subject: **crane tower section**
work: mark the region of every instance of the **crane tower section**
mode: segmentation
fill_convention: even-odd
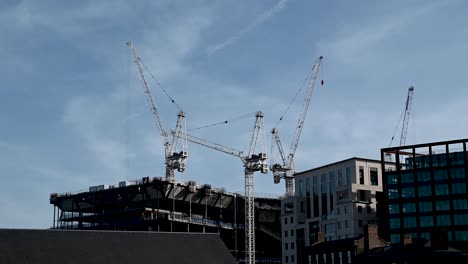
[[[259,171],[264,174],[269,173],[269,168],[267,162],[267,155],[263,152],[258,152],[256,155],[257,147],[261,142],[260,138],[263,133],[264,124],[263,119],[264,116],[262,112],[257,112],[256,119],[253,131],[248,154],[244,155],[243,151],[238,150],[218,144],[183,133],[177,135],[175,131],[171,131],[172,135],[183,138],[193,143],[197,144],[240,158],[244,166],[245,180],[245,264],[255,264],[255,233],[254,190],[254,172]]]
[[[136,49],[133,43],[129,41],[127,45],[132,55],[139,74],[140,79],[145,92],[146,98],[150,108],[153,118],[163,142],[165,155],[166,173],[166,179],[170,181],[175,181],[175,170],[182,173],[185,169],[185,162],[188,156],[186,140],[177,136],[186,133],[185,118],[185,114],[182,110],[178,113],[176,127],[174,131],[175,136],[173,136],[170,140],[168,131],[166,130],[164,126],[150,88],[144,74],[143,64],[140,58],[136,53]]]

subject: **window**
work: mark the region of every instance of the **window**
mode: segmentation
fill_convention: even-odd
[[[357,200],[360,201],[367,202],[371,202],[371,191],[369,190],[357,190]]]
[[[347,214],[347,206],[345,206],[344,209],[344,214]]]
[[[341,229],[341,223],[342,222],[338,221],[338,229]]]
[[[321,190],[322,194],[327,192],[327,179],[326,174],[321,174],[321,187],[322,185]]]
[[[351,179],[351,169],[352,168],[348,167],[346,169],[346,181],[348,185],[352,184]]]
[[[419,205],[419,211],[422,212],[429,212],[433,210],[432,206],[432,202],[420,202]]]
[[[286,231],[284,231],[284,237],[288,237],[288,232]]]
[[[399,204],[389,204],[389,213],[392,214],[396,214],[400,212],[400,208]]]
[[[370,206],[366,206],[366,208],[367,214],[371,214],[371,207]]]
[[[388,198],[391,199],[397,199],[399,198],[399,194],[397,189],[388,189]]]
[[[359,166],[359,182],[360,184],[364,184],[364,168],[363,166]]]
[[[416,212],[416,204],[414,203],[404,203],[403,206],[403,213],[409,213]]]
[[[303,213],[304,211],[304,203],[302,200],[300,203],[300,212]]]
[[[294,255],[291,255],[291,261],[293,264],[295,260],[294,259]]]
[[[455,231],[455,239],[458,241],[468,241],[468,231]]]
[[[289,250],[288,249],[289,244],[287,243],[285,243],[285,250]]]
[[[448,193],[448,185],[446,184],[442,184],[438,185],[435,185],[435,194],[438,195],[447,195]]]
[[[340,215],[340,208],[338,206],[337,211],[337,215]]]
[[[290,235],[293,236],[294,236],[294,230],[290,230]]]
[[[416,221],[416,217],[407,217],[403,219],[404,224],[404,228],[412,228],[417,226]]]
[[[400,241],[400,235],[398,234],[391,234],[391,243],[400,243],[401,239]]]
[[[397,184],[398,182],[398,175],[394,174],[391,174],[387,176],[387,183],[390,184]]]
[[[343,180],[342,169],[338,169],[338,186],[342,186],[343,184]]]
[[[432,193],[431,186],[418,186],[418,195],[419,197],[432,196]]]
[[[413,173],[405,173],[401,175],[401,182],[404,183],[410,183],[414,182],[414,177]]]
[[[437,211],[441,211],[450,210],[450,204],[448,200],[440,200],[436,201],[436,209]]]
[[[303,197],[303,180],[301,180],[303,179],[299,180],[299,196],[302,197]]]
[[[453,183],[452,186],[452,194],[455,194],[466,193],[466,183]]]
[[[294,242],[291,242],[291,249],[294,249]]]
[[[450,216],[451,215],[438,215],[437,218],[437,226],[447,226],[451,225]]]
[[[361,227],[363,226],[363,221],[361,220],[360,219],[358,223],[360,228]]]
[[[431,181],[431,176],[429,172],[430,171],[418,171],[417,173],[417,177],[419,182],[424,182]]]
[[[284,219],[284,224],[287,225],[287,220],[288,220],[286,216]]]
[[[466,209],[468,209],[468,203],[466,199],[458,199],[460,200],[455,200],[453,201],[453,205],[455,210]]]
[[[358,212],[361,213],[362,213],[362,207],[360,206],[358,206]]]
[[[445,170],[435,170],[434,173],[434,179],[437,180],[443,180],[448,179],[447,171]]]
[[[455,214],[454,217],[454,224],[457,225],[468,225],[468,214]]]
[[[378,184],[378,169],[373,167],[371,167],[370,170],[370,177],[371,185],[373,185],[377,186]]]
[[[424,232],[426,233],[422,233],[420,234],[421,238],[426,238],[424,239],[430,240],[430,233],[428,232]]]
[[[415,188],[413,187],[404,187],[406,188],[402,188],[402,195],[401,193],[402,198],[408,198],[415,197]]]
[[[285,256],[285,262],[288,263],[288,256]]]
[[[400,219],[398,218],[390,218],[390,229],[399,229],[400,227]]]
[[[433,220],[433,216],[424,216],[420,217],[420,223],[421,227],[432,227],[434,224]]]
[[[291,216],[290,221],[291,225],[292,224],[294,223],[294,219],[293,216]]]
[[[321,198],[322,204],[321,206],[322,210],[321,214],[322,216],[327,215],[328,210],[327,197],[327,186],[328,188],[327,181],[327,174],[323,173],[325,174],[321,174]]]
[[[309,196],[310,194],[310,179],[308,176],[306,179],[306,189],[305,187],[306,191],[306,196]]]
[[[451,170],[451,177],[452,179],[459,178],[463,178],[465,177],[465,173],[464,168],[456,168]]]
[[[345,228],[348,228],[348,222],[349,221],[345,220]]]

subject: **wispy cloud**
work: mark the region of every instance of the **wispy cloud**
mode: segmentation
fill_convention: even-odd
[[[355,62],[364,58],[369,58],[373,57],[372,50],[381,46],[382,42],[396,34],[412,23],[424,16],[428,15],[448,4],[449,2],[437,1],[421,6],[405,8],[400,12],[396,12],[389,15],[374,17],[367,21],[365,27],[358,23],[348,23],[338,31],[332,40],[319,42],[317,45],[322,54],[329,54],[328,56],[347,63],[353,63],[355,66]]]
[[[226,40],[222,42],[212,45],[208,47],[207,52],[209,56],[231,45],[236,41],[249,32],[272,17],[284,8],[289,0],[280,0],[277,4],[267,11],[258,16],[252,23],[243,28],[239,31]]]

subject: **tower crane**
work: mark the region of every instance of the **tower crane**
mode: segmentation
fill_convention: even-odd
[[[318,76],[320,66],[324,56],[320,56],[315,62],[311,79],[310,80],[308,89],[306,92],[304,100],[303,109],[298,120],[295,132],[290,148],[287,158],[283,149],[279,135],[278,128],[273,128],[271,132],[273,137],[272,142],[272,150],[275,143],[282,159],[282,164],[276,163],[270,166],[270,168],[273,173],[274,179],[274,183],[277,184],[279,183],[281,179],[285,179],[286,196],[293,196],[294,165],[294,159],[295,153],[297,149],[302,130],[308,110],[310,103],[311,98],[314,88],[316,80]],[[322,83],[323,86],[323,80]]]
[[[147,101],[150,107],[153,118],[163,142],[165,154],[166,174],[166,180],[172,181],[175,180],[175,170],[182,173],[185,169],[185,162],[188,156],[186,141],[180,142],[181,137],[174,136],[170,140],[168,131],[166,130],[164,126],[150,88],[149,89],[148,84],[144,75],[142,62],[139,56],[137,56],[136,49],[133,43],[129,41],[127,45],[132,55],[139,74],[142,85],[144,89]],[[176,135],[186,133],[185,124],[185,113],[181,110],[177,116],[177,121],[175,131]]]
[[[245,178],[245,264],[255,264],[255,239],[254,204],[254,182],[253,178],[254,172],[259,171],[264,174],[268,173],[269,169],[266,161],[267,157],[266,153],[260,152],[255,155],[260,132],[263,128],[263,112],[257,112],[256,116],[256,120],[251,140],[248,154],[244,155],[243,151],[238,150],[218,144],[186,134],[181,133],[177,134],[176,131],[171,131],[172,135],[185,139],[191,142],[240,158],[244,166]]]
[[[396,127],[393,135],[390,141],[389,146],[390,147],[394,139],[395,135],[400,123],[402,116],[403,118],[403,123],[400,138],[400,142],[399,146],[404,146],[406,143],[406,138],[408,127],[411,109],[412,107],[412,101],[414,90],[414,86],[410,86],[408,89],[408,92],[406,100],[404,109]],[[391,157],[388,153],[387,158],[387,160],[391,161]]]
[[[406,138],[409,120],[412,105],[412,101],[414,88],[415,87],[411,86],[408,89],[408,93],[405,105],[405,109],[403,122],[402,131],[400,139],[400,146],[402,146],[406,144]]]

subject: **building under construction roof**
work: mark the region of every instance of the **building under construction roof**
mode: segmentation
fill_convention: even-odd
[[[223,189],[212,188],[210,184],[198,185],[193,181],[186,182],[168,181],[158,177],[145,177],[140,180],[134,181],[121,181],[118,186],[108,185],[91,186],[87,192],[76,193],[50,194],[50,203],[54,206],[53,229],[117,230],[169,232],[185,232],[218,233],[228,248],[237,259],[242,261],[244,255],[244,225],[245,221],[244,210],[244,195],[228,192]],[[255,223],[256,257],[258,263],[281,263],[280,208],[280,198],[255,197]]]

